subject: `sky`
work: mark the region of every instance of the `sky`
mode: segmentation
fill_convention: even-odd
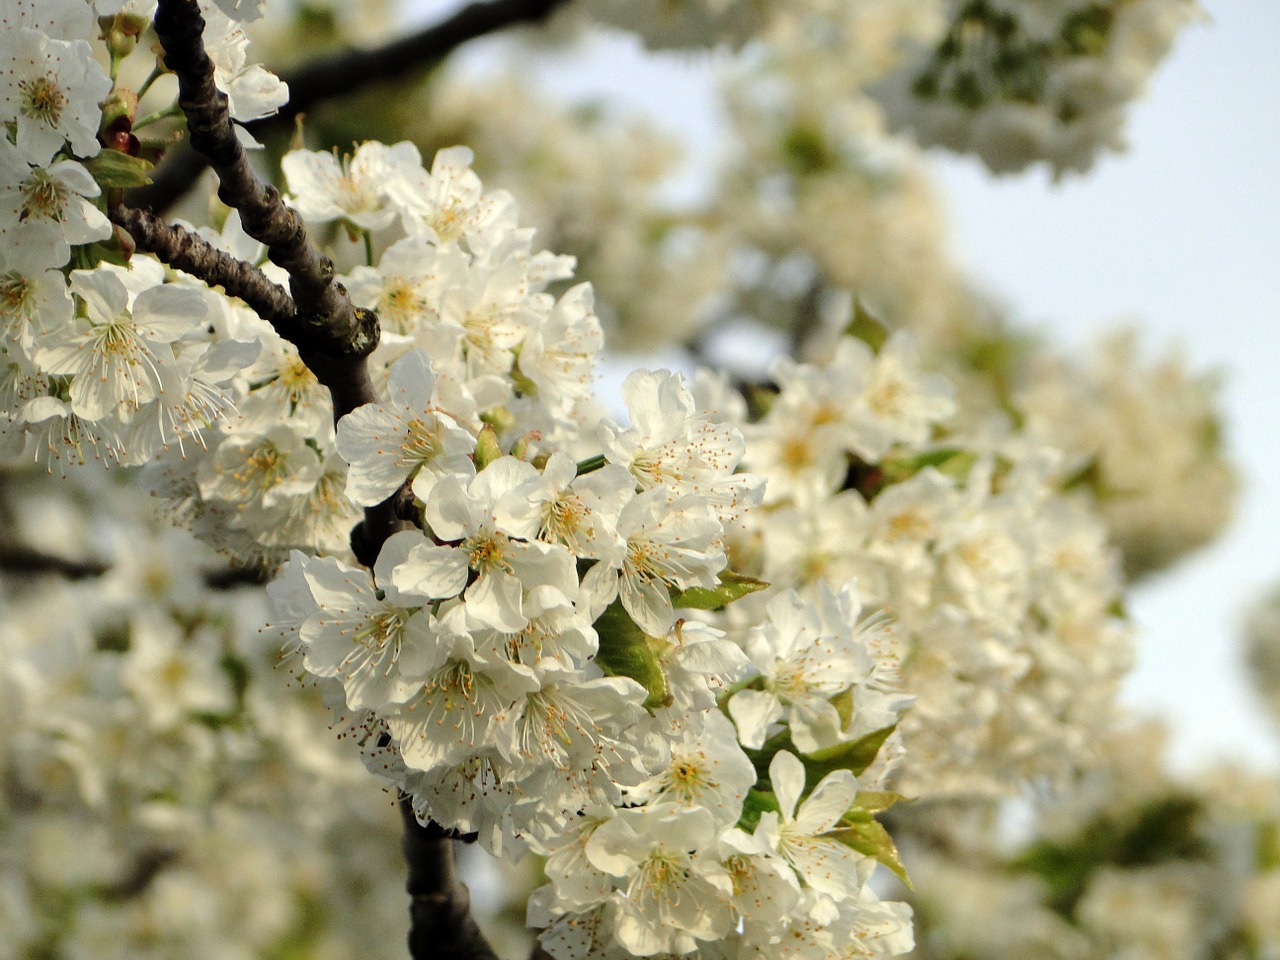
[[[1058,342],[1085,347],[1103,331],[1137,323],[1153,356],[1176,345],[1194,370],[1220,372],[1226,437],[1244,481],[1236,518],[1224,538],[1135,590],[1128,607],[1141,635],[1137,666],[1126,687],[1126,701],[1137,710],[1159,712],[1175,729],[1173,761],[1185,769],[1221,759],[1280,764],[1280,742],[1249,688],[1240,659],[1240,625],[1246,606],[1280,578],[1280,380],[1274,367],[1280,358],[1280,61],[1280,4],[1272,0],[1204,0],[1206,19],[1188,28],[1129,119],[1127,154],[1106,156],[1089,174],[1055,184],[1043,170],[995,179],[977,161],[937,151],[930,154],[951,223],[955,256],[1023,321],[1043,328]],[[695,162],[718,152],[723,124],[713,92],[711,58],[685,54],[646,58],[635,43],[620,39],[598,43],[570,58],[542,61],[538,71],[544,87],[565,98],[606,97],[652,115],[684,139]],[[709,163],[691,162],[672,190],[676,196],[698,194]],[[419,0],[419,21],[440,15],[440,0]],[[493,53],[477,43],[465,55],[480,65]]]

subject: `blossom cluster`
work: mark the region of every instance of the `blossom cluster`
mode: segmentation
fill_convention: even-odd
[[[1149,78],[1181,29],[1197,15],[1195,0],[1111,0],[1102,3],[1079,0],[953,0],[948,5],[949,23],[943,36],[888,79],[875,91],[893,128],[910,130],[923,146],[941,145],[980,156],[994,173],[1017,171],[1036,161],[1046,160],[1056,173],[1088,170],[1101,149],[1123,149],[1124,108],[1143,93]]]
[[[934,214],[916,167],[871,149],[879,113],[859,94],[823,119],[804,106],[805,91],[861,90],[900,63],[893,36],[936,37],[938,4],[900,0],[582,4],[596,18],[641,29],[652,47],[767,38],[768,60],[800,75],[776,100],[737,110],[751,154],[714,215],[689,232],[618,197],[670,161],[647,133],[624,132],[613,156],[589,166],[581,124],[550,154],[589,183],[542,211],[609,279],[617,313],[665,331],[684,326],[732,260],[753,259],[793,294],[795,325],[828,350],[821,363],[775,360],[764,384],[639,370],[622,385],[623,419],[602,408],[592,387],[603,339],[592,286],[573,283],[575,258],[540,250],[509,192],[484,188],[465,146],[440,150],[428,164],[412,142],[357,144],[349,155],[295,149],[282,159],[289,201],[333,260],[352,301],[377,313],[383,335],[367,361],[379,399],[341,417],[295,348],[242,302],[134,251],[105,213],[122,188],[141,185],[163,146],[149,134],[176,114],[162,69],[128,87],[154,1],[14,0],[0,19],[0,273],[0,458],[60,470],[89,459],[144,468],[142,487],[243,576],[274,570],[272,630],[307,692],[284,700],[237,607],[166,605],[160,594],[203,596],[212,555],[150,532],[152,567],[111,575],[106,609],[71,588],[55,601],[78,611],[53,635],[30,628],[50,598],[4,597],[2,813],[36,811],[0,840],[0,918],[25,950],[78,957],[156,939],[156,956],[195,935],[210,956],[338,951],[361,936],[355,908],[317,934],[305,914],[338,894],[307,879],[350,849],[385,883],[392,870],[306,811],[337,804],[349,767],[306,734],[322,710],[419,820],[474,837],[493,855],[545,857],[545,882],[528,901],[528,919],[556,960],[666,956],[816,959],[900,955],[912,949],[911,907],[882,900],[868,880],[878,864],[906,876],[881,815],[909,794],[945,799],[1001,796],[1033,777],[1062,779],[1088,759],[1129,658],[1117,555],[1085,489],[1091,476],[1117,476],[1135,443],[1074,438],[1064,454],[1053,378],[1001,397],[1003,418],[971,399],[903,329],[891,336],[859,309],[846,327],[847,287],[882,293],[906,328],[949,324],[955,285],[928,230]],[[954,61],[982,24],[1018,24],[998,37],[1048,62],[1128,75],[1097,100],[1104,127],[1142,84],[1116,65],[1151,10],[1166,48],[1176,3],[1073,4],[986,0],[965,5],[935,58],[937,90],[960,90]],[[284,84],[248,59],[241,23],[262,13],[260,1],[204,3],[216,79],[237,122],[268,115],[287,100]],[[283,284],[286,279],[225,208],[203,239]],[[356,565],[349,535],[363,514],[392,509],[399,529]],[[48,839],[74,817],[91,822],[100,866],[89,870]],[[1178,380],[1183,440],[1208,422],[1202,386]],[[281,847],[271,822],[300,818],[321,864]],[[1087,399],[1105,408],[1126,366],[1117,362]],[[127,911],[101,906],[146,874]],[[244,914],[244,942],[229,946],[222,928]],[[822,70],[813,50],[857,52]],[[510,102],[486,122],[517,129]]]
[[[1164,767],[1165,728],[1149,722],[1128,725],[1108,735],[1099,745],[1099,757],[1093,768],[1069,789],[1036,804],[1033,835],[1015,844],[999,842],[989,824],[956,831],[929,849],[907,847],[919,891],[918,914],[917,960],[957,958],[1092,960],[1219,957],[1244,960],[1274,956],[1280,948],[1280,862],[1274,840],[1280,817],[1276,780],[1220,766],[1192,778],[1170,776]]]
[[[0,956],[8,960],[117,956],[151,960],[289,955],[316,958],[358,954],[388,960],[401,956],[405,927],[399,817],[347,745],[324,733],[328,712],[313,691],[299,690],[277,666],[278,648],[259,628],[268,613],[260,585],[235,581],[225,559],[154,514],[151,498],[122,472],[83,469],[52,485],[42,469],[1,470],[0,542],[37,544],[80,577],[67,581],[56,565],[34,563],[0,582],[0,853]]]
[[[880,620],[858,629],[860,602],[852,584],[819,603],[781,593],[766,624],[737,636],[677,611],[718,608],[766,585],[729,571],[725,537],[763,496],[759,479],[737,471],[745,448],[740,432],[702,412],[682,378],[666,371],[633,373],[623,386],[627,425],[597,410],[589,387],[602,335],[585,284],[553,297],[547,285],[569,278],[570,260],[534,250],[509,194],[483,191],[464,148],[441,151],[427,172],[411,146],[367,143],[348,158],[296,151],[283,161],[293,201],[308,221],[365,239],[366,261],[343,277],[356,302],[376,308],[387,331],[371,361],[384,378],[381,399],[340,419],[330,449],[343,470],[345,502],[370,508],[401,492],[413,502],[414,526],[387,539],[370,574],[339,559],[294,552],[269,590],[300,672],[321,682],[344,727],[358,732],[369,767],[411,798],[419,817],[478,837],[494,853],[516,855],[526,849],[574,862],[532,902],[530,916],[553,955],[688,953],[709,942],[750,957],[791,936],[828,952],[852,941],[891,955],[908,946],[910,925],[900,906],[881,905],[863,882],[892,845],[875,825],[855,773],[866,771],[908,700],[871,682],[877,662],[868,645],[886,629]],[[231,526],[268,531],[254,505],[270,486],[241,482],[261,454],[236,444],[233,424],[196,470],[202,500],[216,504],[222,490],[252,490]],[[312,419],[295,403],[245,429],[272,442],[278,466],[288,430],[297,431],[288,455],[310,465],[330,448]],[[731,871],[762,877],[779,912],[748,935],[738,929],[748,904]],[[817,690],[789,691],[779,664],[806,653],[832,673]],[[823,814],[805,814],[805,762],[825,755],[831,771],[812,792],[828,798]]]
[[[1015,432],[976,432],[948,427],[956,409],[948,381],[925,370],[910,339],[900,332],[871,346],[853,335],[840,338],[826,364],[802,364],[783,358],[771,368],[771,385],[756,395],[762,414],[742,426],[748,442],[747,466],[767,478],[765,508],[751,513],[732,553],[737,568],[810,595],[824,583],[856,578],[865,601],[892,612],[902,646],[902,682],[919,700],[900,728],[908,749],[895,781],[903,792],[933,796],[996,795],[1015,789],[1024,778],[1061,778],[1088,761],[1091,740],[1111,723],[1118,684],[1131,659],[1129,630],[1115,610],[1122,588],[1117,557],[1088,501],[1064,490],[1069,477],[1059,453]],[[740,403],[735,420],[747,416]]]
[[[77,0],[18,0],[5,15],[0,59],[8,65],[0,82],[0,120],[9,134],[0,138],[0,392],[0,455],[7,460],[33,460],[48,465],[94,459],[137,466],[171,447],[184,448],[211,421],[225,414],[235,399],[234,374],[257,355],[257,343],[217,335],[216,313],[224,299],[196,283],[168,284],[158,264],[141,260],[128,269],[119,265],[123,248],[104,212],[103,192],[144,182],[149,163],[144,156],[145,117],[138,117],[138,95],[111,80],[135,47],[151,10],[145,5]],[[246,58],[247,39],[234,18],[252,17],[260,5],[225,0],[206,9],[218,82],[232,98],[233,117],[245,121],[275,110],[288,96],[280,81]],[[110,59],[110,72],[98,60]]]

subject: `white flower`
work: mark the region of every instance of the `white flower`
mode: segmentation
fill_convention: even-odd
[[[666,491],[658,487],[636,496],[621,510],[617,529],[627,544],[619,572],[616,565],[601,560],[584,578],[583,589],[593,604],[606,605],[617,595],[631,618],[650,636],[664,637],[676,621],[670,593],[672,587],[682,590],[695,586],[710,588],[718,585],[717,574],[725,568],[726,559],[721,541],[722,527],[704,499],[692,496],[670,502]]]
[[[861,605],[854,585],[847,585],[837,596],[822,582],[818,604],[809,603],[790,590],[771,598],[767,607],[768,621],[751,629],[743,645],[754,666],[762,672],[762,689],[741,689],[729,700],[728,711],[737,725],[741,742],[750,749],[762,747],[772,724],[785,718],[792,740],[802,752],[810,753],[841,741],[841,721],[829,698],[869,676],[874,665],[866,644],[866,635],[879,627],[882,619],[872,618],[855,627]]]
[[[348,462],[347,495],[355,503],[368,507],[386,499],[408,479],[412,479],[413,492],[425,501],[436,481],[447,475],[470,473],[473,469],[469,456],[475,450],[475,437],[462,427],[446,412],[440,397],[436,375],[424,353],[415,350],[396,361],[391,368],[387,404],[367,404],[344,416],[338,424],[336,443],[339,454]],[[473,412],[460,394],[449,407],[462,407],[464,417]]]
[[[569,290],[558,300],[548,316],[526,336],[519,357],[519,371],[536,386],[538,399],[554,412],[564,412],[577,400],[590,396],[594,367],[603,343],[603,332],[593,310],[594,294],[589,284],[578,284]]]
[[[636,797],[650,803],[666,802],[682,808],[708,810],[719,826],[732,826],[741,815],[743,800],[757,779],[755,768],[739,745],[733,723],[717,709],[691,716],[670,741],[670,759],[666,767],[653,778],[631,792]]]
[[[26,359],[33,359],[36,340],[69,324],[73,313],[73,302],[67,288],[67,281],[61,272],[41,263],[35,262],[21,249],[0,249],[0,342],[17,349]]]
[[[875,861],[833,838],[822,836],[836,829],[841,818],[855,803],[858,787],[856,779],[849,770],[836,770],[822,779],[803,803],[798,803],[806,785],[804,765],[791,753],[781,750],[771,761],[769,769],[770,783],[780,806],[780,812],[765,811],[756,829],[756,836],[763,838],[772,850],[789,864],[809,887],[836,900],[854,897],[874,868]]]
[[[72,41],[90,38],[94,29],[93,20],[93,9],[83,0],[7,0],[0,14],[0,26],[6,34],[26,28],[38,30],[57,40]]]
[[[729,932],[733,917],[728,903],[732,885],[722,866],[708,854],[717,836],[711,815],[706,810],[683,810],[667,805],[626,809],[594,831],[586,846],[586,856],[593,866],[617,878],[624,890],[611,901],[617,941],[637,957],[664,952],[682,954],[697,948],[697,941],[717,940]]]
[[[290,562],[299,564],[314,608],[298,627],[298,638],[306,670],[317,677],[338,677],[345,691],[348,708],[358,711],[383,709],[390,704],[403,703],[420,691],[426,672],[439,664],[441,655],[429,614],[411,605],[389,584],[379,591],[366,571],[348,566],[332,558],[303,559],[297,553]],[[385,580],[387,570],[378,570]]]
[[[376,310],[382,328],[391,333],[406,335],[418,333],[439,320],[440,305],[446,289],[465,273],[470,261],[466,254],[456,249],[440,249],[424,234],[413,234],[395,242],[382,254],[377,267],[356,266],[345,282],[353,301]]]
[[[83,40],[67,41],[52,39],[34,28],[0,32],[0,61],[8,65],[0,74],[0,120],[16,123],[16,144],[25,159],[34,164],[45,164],[69,141],[73,153],[81,157],[95,156],[100,148],[97,137],[101,116],[99,104],[110,92],[112,83],[94,58],[88,43]]]
[[[429,175],[419,164],[399,166],[386,186],[387,192],[405,213],[413,226],[424,231],[441,246],[460,244],[477,256],[485,256],[515,228],[515,207],[513,199],[504,190],[484,194],[480,179],[470,168],[474,155],[469,148],[459,146],[441,150],[436,155]]]
[[[299,434],[282,424],[271,428],[262,435],[235,435],[224,438],[213,455],[199,463],[198,476],[200,493],[204,498],[222,500],[242,507],[255,506],[269,509],[291,497],[308,494],[313,488],[320,473],[321,462],[319,457]],[[237,524],[253,524],[254,514],[250,513],[247,519],[237,518]]]
[[[72,408],[77,415],[94,421],[112,414],[127,422],[143,405],[157,398],[163,387],[162,368],[176,364],[171,343],[194,333],[207,313],[207,305],[197,290],[173,284],[150,286],[135,295],[125,283],[133,275],[135,289],[145,283],[144,278],[116,268],[102,267],[92,271],[73,271],[70,287],[86,308],[87,318],[44,339],[37,349],[38,360],[48,372],[73,376],[69,391]]]
[[[733,473],[744,453],[744,439],[734,426],[712,422],[706,415],[695,411],[693,397],[680,376],[669,372],[637,370],[628,376],[621,389],[633,424],[627,431],[608,421],[601,426],[602,439],[608,459],[630,469],[643,489],[663,488],[671,500],[691,495],[703,496],[724,522],[734,519],[744,508],[760,501],[763,491],[762,478]]]
[[[375,142],[366,142],[357,147],[354,155],[338,158],[336,154],[314,151],[291,151],[280,161],[292,194],[292,204],[307,221],[315,224],[342,218],[365,230],[377,230],[392,224],[398,212],[390,202],[387,187],[408,169],[420,169],[421,159],[415,146],[405,141],[391,146]]]
[[[524,611],[524,593],[540,586],[551,586],[570,599],[577,599],[578,581],[572,555],[562,546],[533,541],[538,521],[531,511],[512,511],[502,503],[503,496],[537,474],[534,467],[507,455],[493,462],[467,483],[455,474],[438,481],[427,502],[424,516],[434,536],[449,545],[436,545],[411,531],[394,535],[383,548],[397,558],[391,581],[403,591],[430,599],[447,599],[465,593],[466,612],[475,623],[510,633],[522,631],[530,622]]]
[[[56,267],[66,264],[70,256],[70,246],[108,238],[113,229],[104,214],[86,198],[99,196],[100,188],[84,166],[72,160],[61,160],[47,167],[29,165],[12,144],[0,136],[0,245],[24,249],[32,259]]]

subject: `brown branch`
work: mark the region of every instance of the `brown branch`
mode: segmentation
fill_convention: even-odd
[[[409,936],[410,956],[415,960],[497,960],[497,956],[482,935],[470,911],[470,895],[456,874],[452,834],[432,822],[425,825],[418,822],[410,801],[402,796],[399,805],[404,827],[402,847],[408,867],[406,889],[410,896],[411,930]]]
[[[364,358],[377,346],[379,333],[375,314],[353,306],[341,285],[334,282],[334,265],[312,248],[301,218],[283,203],[277,189],[258,180],[235,133],[227,108],[227,99],[214,84],[212,64],[203,45],[204,24],[196,0],[159,0],[155,23],[167,66],[178,76],[180,105],[186,118],[192,147],[208,159],[219,179],[218,197],[240,213],[245,232],[266,245],[269,257],[290,275],[290,291],[296,311],[292,333],[302,359],[332,395],[335,421],[360,405],[378,401]],[[411,898],[410,952],[414,960],[448,957],[460,960],[497,960],[470,912],[469,894],[454,873],[452,837],[435,824],[419,825],[408,800],[401,801],[405,830],[402,847],[408,864],[407,889]],[[365,512],[365,520],[353,531],[353,546],[361,562],[371,566],[387,537],[412,523],[403,517],[411,509],[403,490]],[[187,243],[182,249],[190,256],[193,247]]]
[[[296,306],[286,290],[273,282],[256,267],[218,249],[201,237],[177,225],[169,224],[149,212],[118,205],[107,211],[110,219],[129,233],[139,250],[155,254],[162,262],[195,276],[211,286],[222,286],[228,295],[241,299],[280,334],[291,341],[297,338]]]
[[[15,576],[36,576],[44,574],[55,574],[71,580],[78,580],[101,576],[109,572],[110,566],[97,560],[75,560],[43,553],[27,546],[6,544],[0,544],[0,570]]]
[[[138,898],[147,891],[162,871],[179,860],[179,852],[169,848],[146,848],[140,852],[126,875],[117,882],[98,890],[99,896],[108,901],[125,901]]]
[[[276,188],[262,183],[251,168],[245,151],[236,136],[227,108],[227,97],[215,86],[213,65],[204,48],[202,36],[205,25],[196,0],[160,0],[154,22],[167,66],[178,76],[179,103],[187,119],[191,145],[207,158],[219,178],[218,197],[240,213],[245,232],[266,245],[269,258],[286,270],[290,278],[290,292],[297,309],[296,344],[303,359],[333,396],[335,419],[365,403],[377,401],[364,359],[378,344],[377,316],[352,304],[343,287],[335,282],[333,263],[314,250],[299,215],[283,203]]]
[[[349,48],[326,54],[280,75],[288,86],[290,98],[277,114],[244,125],[257,137],[274,130],[287,130],[295,117],[321,102],[349,95],[377,82],[389,80],[436,65],[456,49],[469,41],[511,26],[542,21],[568,0],[494,0],[469,4],[446,19],[410,35],[367,50]],[[190,148],[179,147],[154,172],[150,186],[130,192],[130,204],[164,211],[196,184],[208,161]]]

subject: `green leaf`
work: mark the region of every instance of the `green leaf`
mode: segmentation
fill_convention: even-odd
[[[910,478],[927,468],[931,467],[948,476],[961,480],[967,477],[977,458],[975,453],[958,448],[945,447],[930,451],[911,457],[886,460],[880,465],[887,483],[898,483]]]
[[[752,833],[758,824],[762,814],[767,811],[780,813],[781,809],[775,795],[771,792],[759,790],[752,788],[748,792],[743,802],[742,813],[737,825],[746,832]]]
[[[719,575],[719,585],[714,588],[693,587],[687,590],[673,593],[671,598],[673,607],[707,610],[717,610],[752,593],[768,588],[770,584],[758,579],[726,570]]]
[[[895,724],[869,733],[855,741],[803,755],[807,782],[815,784],[828,774],[837,770],[847,769],[858,775],[864,772],[874,761],[881,747],[895,728]]]
[[[599,639],[595,661],[606,675],[629,677],[642,685],[648,693],[644,706],[651,710],[670,705],[673,699],[668,687],[659,652],[667,646],[666,641],[646,635],[628,615],[619,600],[614,600],[594,623]]]
[[[855,298],[853,308],[853,317],[843,330],[843,334],[860,339],[870,347],[873,353],[878,353],[888,338],[889,332],[886,326],[867,309],[860,298]]]
[[[103,149],[98,155],[82,162],[102,188],[130,188],[148,185],[152,183],[148,173],[154,165],[148,161],[113,149]]]
[[[889,791],[879,791],[866,790],[859,791],[855,799],[856,808],[865,812],[869,815],[882,812],[902,802],[911,802],[908,798],[901,794]]]
[[[867,856],[872,857],[892,871],[909,889],[913,887],[891,837],[884,826],[867,815],[866,820],[859,818],[855,823],[842,819],[840,827],[826,835]]]

